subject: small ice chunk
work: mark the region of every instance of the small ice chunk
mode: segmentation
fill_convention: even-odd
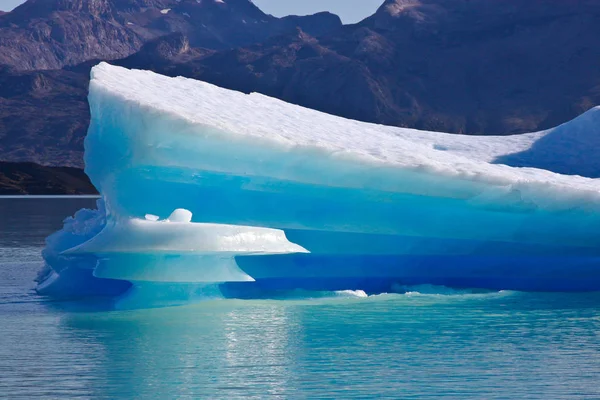
[[[167,14],[172,10],[170,9],[164,9],[160,11],[161,13],[166,15]]]
[[[184,209],[177,209],[169,216],[168,220],[169,222],[188,223],[192,222],[192,218],[193,214],[189,211]]]
[[[338,291],[334,292],[339,296],[344,297],[350,297],[367,298],[369,297],[367,293],[365,291],[361,290],[341,290],[343,291]]]
[[[159,216],[154,215],[150,214],[146,214],[145,217],[146,220],[151,221],[157,221],[159,220]]]

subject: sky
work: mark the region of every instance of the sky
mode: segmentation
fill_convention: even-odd
[[[265,12],[279,17],[292,14],[301,15],[313,14],[322,11],[330,11],[340,16],[344,23],[352,23],[357,22],[373,14],[384,0],[253,0],[254,3]]]
[[[23,0],[0,0],[0,10],[5,11],[9,11],[11,10],[18,5],[24,2]]]
[[[311,14],[322,11],[330,11],[340,16],[345,23],[352,23],[357,22],[374,13],[377,8],[383,3],[383,0],[253,0],[254,3],[265,12],[277,16],[283,16],[292,14],[299,15]],[[0,0],[0,10],[9,11],[18,5],[24,2],[23,0]]]

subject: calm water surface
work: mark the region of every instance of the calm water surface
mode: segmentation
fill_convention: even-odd
[[[474,294],[437,290],[429,294],[383,295],[366,298],[311,298],[310,294],[286,300],[252,301],[221,300],[189,307],[119,312],[93,312],[73,309],[74,305],[52,302],[33,293],[44,237],[61,226],[61,219],[82,207],[94,205],[93,199],[0,199],[0,398],[189,399],[204,398],[426,398],[481,398],[600,399],[600,294],[532,294],[509,292]]]

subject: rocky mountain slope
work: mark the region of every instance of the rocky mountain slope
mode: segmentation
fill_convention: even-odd
[[[89,119],[89,111],[87,103],[87,90],[88,78],[85,73],[62,70],[32,71],[0,70],[0,160],[9,161],[31,161],[49,165],[62,166],[82,166],[82,157],[83,143]]]
[[[148,41],[173,32],[182,32],[189,38],[192,46],[222,49],[247,45],[260,42],[271,36],[299,27],[314,34],[321,34],[342,25],[338,16],[327,13],[304,17],[275,18],[262,12],[250,0],[136,0],[29,0],[13,11],[0,17],[0,64],[7,65],[19,70],[57,69],[92,59],[110,60],[124,57],[137,51]]]
[[[304,17],[275,18],[262,12],[250,0],[80,0],[29,0],[13,11],[0,16],[0,160],[13,161],[31,161],[47,165],[82,167],[83,142],[89,119],[89,112],[86,99],[89,67],[99,60],[113,60],[128,56],[146,45],[144,53],[160,54],[162,50],[171,51],[156,38],[167,38],[175,32],[177,37],[184,35],[178,52],[196,56],[211,53],[211,49],[226,49],[250,44],[300,28],[316,35],[341,28],[340,18],[327,12]],[[168,60],[177,54],[168,54]]]
[[[543,0],[528,2],[516,0],[387,0],[374,15],[355,25],[341,26],[338,18],[330,14],[280,19],[266,15],[247,0],[32,0],[0,18],[0,108],[0,160],[31,161],[51,165],[81,166],[82,145],[89,117],[85,97],[90,66],[101,59],[132,68],[150,69],[169,75],[183,75],[244,92],[256,91],[301,105],[350,118],[379,123],[467,134],[513,134],[549,128],[571,119],[600,102],[600,48],[594,44],[600,33],[600,3],[594,0]]]
[[[5,195],[48,195],[69,194],[73,195],[86,194],[97,194],[95,189],[84,172],[80,169],[64,167],[48,167],[42,166],[32,163],[12,163],[0,162],[0,194]]]
[[[306,35],[293,35],[242,49],[233,49],[191,62],[180,70],[185,74],[238,90],[262,92],[289,101],[331,113],[366,121],[432,130],[470,134],[512,134],[549,128],[573,118],[600,102],[600,48],[595,43],[600,34],[600,2],[579,0],[571,1],[547,0],[531,2],[516,0],[388,0],[373,16],[359,23],[317,38]]]

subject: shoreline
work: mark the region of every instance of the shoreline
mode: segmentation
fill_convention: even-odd
[[[60,196],[97,196],[98,194],[95,188],[85,173],[83,169],[71,167],[64,167],[46,166],[30,162],[12,162],[0,161],[0,196]]]
[[[98,199],[102,196],[98,195],[74,195],[67,194],[63,195],[0,195],[0,200],[3,199]]]

